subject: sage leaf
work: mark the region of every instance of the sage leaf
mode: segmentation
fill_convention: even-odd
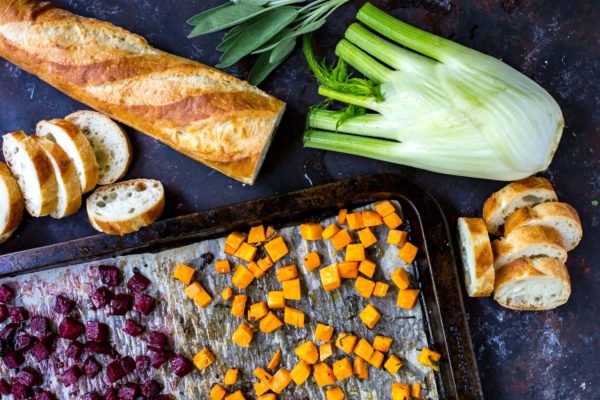
[[[255,22],[255,19],[260,17],[256,17],[241,24],[236,26],[231,29],[224,35],[223,39],[216,49],[223,52],[227,51],[237,40],[243,36],[246,30],[249,26]]]
[[[326,23],[326,19],[321,20],[312,22],[295,30],[287,29],[282,31],[272,39],[259,49],[253,52],[253,54],[256,54],[273,49],[276,46],[282,41],[286,40],[300,36],[304,34],[310,33],[319,29]]]
[[[186,23],[192,26],[195,26],[205,18],[206,18],[210,15],[215,13],[222,9],[230,7],[234,7],[234,4],[230,2],[227,2],[221,5],[205,11],[194,16],[187,20]]]
[[[259,56],[250,73],[248,79],[251,84],[258,85],[292,53],[296,45],[295,40],[291,40],[282,42],[271,51],[263,53]],[[277,57],[271,58],[276,49],[277,51]]]
[[[220,8],[215,11],[211,10],[207,11],[208,15],[204,16],[204,13],[201,14],[193,18],[194,22],[196,25],[188,37],[190,38],[205,34],[222,30],[241,23],[270,10],[271,9],[253,5],[240,4],[227,7]]]
[[[293,48],[294,48],[296,44],[296,39],[292,38],[281,42],[276,46],[272,49],[271,54],[269,58],[269,62],[272,63],[276,62],[276,60],[281,59],[281,58],[289,48],[291,44],[292,49]]]

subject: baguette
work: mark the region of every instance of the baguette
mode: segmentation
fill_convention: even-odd
[[[508,217],[505,224],[505,233],[507,234],[523,226],[543,226],[555,229],[561,236],[563,244],[566,250],[569,251],[575,248],[582,238],[582,227],[579,216],[576,210],[566,203],[554,202],[550,202],[537,205],[531,208],[529,207],[519,209]]]
[[[54,120],[41,121],[37,124],[36,131],[36,135],[47,138],[58,144],[67,154],[72,161],[76,169],[80,183],[82,193],[86,193],[94,189],[98,181],[98,167],[92,146],[88,140],[74,123],[63,119],[52,119]]]
[[[4,134],[2,146],[4,157],[11,171],[16,178],[25,200],[25,207],[31,216],[37,217],[46,216],[55,210],[58,202],[57,191],[57,183],[53,168],[47,156],[40,146],[22,131]]]
[[[458,218],[459,241],[461,248],[461,253],[465,274],[465,283],[469,297],[479,297],[488,296],[492,293],[494,286],[495,274],[493,254],[489,237],[486,226],[483,220],[479,218]]]
[[[563,245],[561,235],[554,229],[542,226],[524,226],[513,231],[505,237],[493,241],[492,245],[495,259],[494,266],[497,271],[516,259],[526,256],[533,258],[542,257],[556,258],[563,263],[567,260],[567,253]]]
[[[565,265],[559,260],[545,257],[533,259],[524,257],[513,261],[497,272],[496,278],[494,298],[498,303],[505,307],[516,310],[547,310],[555,308],[567,302],[571,292],[570,279]]]
[[[87,200],[87,211],[90,222],[95,229],[108,234],[122,235],[136,231],[155,222],[163,212],[164,206],[164,190],[162,185],[159,181],[148,179],[134,179],[101,187],[94,191]]]
[[[106,22],[78,16],[56,7],[52,3],[32,0],[0,0],[0,56],[38,77],[77,100],[162,142],[190,157],[245,183],[253,184],[276,128],[285,109],[285,104],[249,84],[213,68],[153,48],[141,37]]]
[[[485,221],[489,232],[495,235],[501,235],[503,226],[507,217],[519,208],[531,206],[541,203],[551,201],[557,201],[557,197],[550,183],[547,179],[538,177],[531,177],[518,181],[512,182],[500,190],[492,194],[486,201],[483,208],[483,218]]]
[[[24,206],[24,200],[20,189],[17,182],[10,171],[6,164],[0,162],[0,243],[6,241],[18,227],[22,219]]]

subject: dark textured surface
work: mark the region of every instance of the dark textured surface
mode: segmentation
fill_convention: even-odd
[[[554,161],[546,174],[556,187],[560,199],[571,203],[581,214],[585,236],[580,246],[568,256],[574,294],[568,304],[552,312],[518,313],[502,309],[490,299],[467,299],[466,304],[485,395],[492,399],[600,399],[600,362],[595,351],[600,345],[600,292],[596,289],[600,281],[600,252],[595,244],[600,232],[600,172],[600,96],[597,91],[600,81],[600,9],[596,1],[583,0],[561,1],[505,0],[501,1],[416,0],[375,2],[407,21],[499,58],[534,78],[554,96],[563,109],[567,126]],[[458,215],[478,215],[485,198],[503,183],[445,176],[351,156],[302,149],[301,137],[306,107],[319,101],[314,80],[309,75],[300,54],[296,54],[263,84],[263,89],[288,102],[288,109],[256,184],[248,187],[208,169],[147,137],[132,132],[135,155],[128,177],[160,178],[168,192],[165,218],[297,189],[330,180],[376,172],[391,172],[418,181],[438,196],[452,225]],[[219,59],[214,50],[219,34],[190,41],[185,38],[188,31],[184,21],[195,13],[220,2],[216,0],[192,1],[107,0],[103,1],[61,0],[57,4],[81,14],[108,20],[142,35],[159,48],[212,65]],[[66,115],[82,106],[7,62],[0,61],[0,132],[21,129],[32,132],[38,120]],[[15,251],[93,234],[83,211],[60,222],[45,218],[35,221],[26,219],[14,237],[0,247],[2,253]],[[320,55],[333,47],[363,1],[356,0],[331,19],[326,28],[318,35]],[[247,71],[248,64],[242,64],[229,71],[242,77]]]

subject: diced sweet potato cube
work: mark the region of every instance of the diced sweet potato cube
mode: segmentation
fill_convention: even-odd
[[[242,390],[237,390],[237,391],[226,396],[224,400],[244,400],[246,399],[241,391]]]
[[[323,229],[320,224],[312,223],[306,223],[300,225],[300,230],[302,238],[309,241],[318,240],[322,240],[322,235]]]
[[[359,239],[364,247],[367,248],[377,242],[377,239],[373,232],[372,232],[370,228],[365,228],[358,231],[358,233]]]
[[[251,321],[257,321],[264,317],[268,312],[269,311],[266,303],[262,302],[260,302],[251,305],[249,310],[248,313],[248,319]]]
[[[336,379],[333,371],[330,366],[324,363],[319,363],[314,365],[314,369],[313,374],[316,382],[319,387],[328,386],[332,385],[336,383]]]
[[[326,400],[343,400],[346,398],[342,389],[338,387],[335,387],[330,389],[326,390]]]
[[[265,275],[265,271],[264,271],[260,268],[256,262],[252,262],[248,264],[247,268],[253,275],[255,279],[259,279]]]
[[[421,351],[418,355],[417,360],[422,364],[430,367],[434,370],[437,371],[440,369],[438,364],[441,358],[441,354],[430,349],[425,347]]]
[[[264,272],[266,273],[274,264],[268,255],[263,258],[257,261],[257,264],[260,269]]]
[[[280,236],[268,242],[264,246],[265,250],[268,254],[270,258],[273,262],[276,262],[283,257],[289,252],[288,248],[283,238]]]
[[[253,338],[254,333],[250,327],[244,323],[241,323],[233,334],[232,337],[233,342],[241,347],[246,348],[248,347]]]
[[[356,213],[348,213],[346,216],[346,220],[348,224],[348,227],[352,230],[356,230],[361,229],[365,227],[362,216],[362,213],[358,212]]]
[[[234,256],[237,249],[235,249],[232,247],[226,244],[225,243],[224,249],[224,253],[229,255]]]
[[[399,215],[395,212],[392,212],[392,213],[382,218],[387,227],[391,229],[395,229],[400,226],[403,222]]]
[[[392,400],[410,400],[410,396],[409,385],[407,384],[398,383],[394,383],[391,387]]]
[[[382,352],[387,352],[390,348],[393,341],[393,339],[388,337],[378,335],[378,336],[375,337],[373,344],[373,348]]]
[[[337,264],[340,278],[347,279],[358,278],[359,262],[355,261],[344,261],[346,262],[341,262]]]
[[[208,292],[200,285],[200,291],[194,296],[193,300],[196,304],[202,308],[204,308],[209,305],[212,301],[212,298]]]
[[[217,384],[216,384],[211,388],[209,396],[210,395],[210,400],[221,400],[225,397],[226,393],[226,391],[221,385]]]
[[[271,240],[278,232],[272,225],[269,225],[266,230],[266,238],[267,240]]]
[[[223,260],[217,260],[215,263],[215,268],[216,272],[221,274],[228,273],[231,271],[229,260],[225,259]]]
[[[333,363],[333,368],[334,374],[337,380],[340,381],[352,376],[353,374],[352,366],[348,358],[345,357]]]
[[[330,239],[341,230],[340,229],[336,224],[331,224],[325,228],[322,234],[322,238],[326,240]]]
[[[276,397],[277,396],[273,393],[265,393],[257,398],[257,400],[277,400]]]
[[[406,231],[402,231],[393,229],[389,231],[387,238],[387,243],[401,247],[405,244],[408,238],[408,232]]]
[[[319,346],[319,359],[321,362],[325,360],[333,355],[333,343],[329,342]]]
[[[270,333],[275,331],[284,325],[283,323],[271,310],[267,315],[260,320],[259,327],[260,331],[264,333]]]
[[[329,342],[335,329],[331,326],[326,325],[319,323],[318,322],[314,333],[315,339],[326,342]]]
[[[397,373],[398,371],[402,366],[403,365],[400,359],[399,359],[394,355],[390,355],[384,364],[384,367],[389,373],[393,375]]]
[[[312,252],[307,254],[304,258],[304,264],[306,268],[307,271],[311,271],[319,267],[321,263],[320,257],[318,253],[315,251]]]
[[[372,278],[374,274],[376,268],[376,264],[373,262],[369,260],[365,259],[365,260],[361,261],[359,267],[359,271],[370,278]]]
[[[282,354],[281,350],[277,350],[273,355],[267,366],[269,369],[273,370],[277,368],[281,360]]]
[[[200,370],[202,370],[210,366],[215,360],[215,358],[211,351],[207,348],[205,348],[199,352],[194,356],[193,361],[196,367]]]
[[[299,278],[287,280],[282,283],[282,287],[285,299],[292,300],[301,300],[301,287]]]
[[[394,282],[399,289],[406,289],[409,287],[410,283],[410,277],[406,271],[403,268],[399,267],[393,272],[391,277],[393,282]]]
[[[371,363],[375,368],[380,369],[383,363],[384,358],[384,354],[383,353],[376,350],[375,350],[368,361],[370,365]]]
[[[296,365],[290,372],[292,378],[296,385],[301,385],[307,380],[310,375],[311,371],[311,366],[303,360],[300,360]]]
[[[184,293],[188,298],[193,299],[196,295],[200,293],[204,290],[202,286],[199,282],[193,282],[188,286],[184,289]]]
[[[176,265],[173,275],[173,277],[188,286],[192,281],[195,270],[194,268],[184,264],[180,263]]]
[[[395,208],[393,204],[388,200],[386,200],[375,203],[374,207],[376,211],[380,216],[384,217],[394,212],[395,212]]]
[[[369,376],[368,371],[367,364],[366,366],[365,360],[359,357],[355,357],[353,363],[353,371],[354,375],[363,380],[368,379]]]
[[[265,241],[266,237],[265,230],[263,225],[259,225],[257,226],[251,227],[248,235],[248,239],[247,242],[251,244],[261,243]]]
[[[369,360],[374,350],[374,349],[371,345],[366,339],[362,338],[358,341],[358,342],[356,346],[355,345],[354,353],[365,360]]]
[[[235,254],[236,257],[240,258],[245,261],[249,262],[253,261],[255,257],[257,252],[257,248],[254,246],[250,244],[246,243],[242,243],[240,247],[238,249]]]
[[[254,275],[243,265],[241,264],[237,266],[231,279],[233,285],[239,288],[244,289],[248,287],[254,279]]]
[[[247,296],[245,295],[235,295],[232,303],[231,314],[236,317],[241,318],[244,316],[245,312],[245,308],[247,300]]]
[[[335,343],[338,348],[347,353],[352,353],[354,350],[357,341],[357,337],[348,333],[341,332],[338,336]]]
[[[381,216],[376,212],[371,210],[365,210],[363,211],[362,212],[362,219],[365,227],[374,227],[376,226],[383,225],[383,220]]]
[[[376,283],[372,281],[361,276],[360,276],[356,279],[355,284],[355,289],[361,297],[366,298],[370,298],[374,289]]]
[[[262,368],[258,367],[260,368],[256,368],[253,372],[253,375],[257,378],[262,382],[268,384],[269,384],[272,378],[272,375],[270,374]]]
[[[257,396],[260,396],[264,394],[270,390],[270,385],[266,383],[260,382],[254,382],[253,385],[255,392]]]
[[[269,308],[272,309],[281,309],[285,307],[285,299],[283,291],[269,291],[267,295],[267,303]]]
[[[380,319],[381,315],[377,309],[369,303],[363,310],[359,315],[360,318],[365,324],[368,328],[373,329]]]
[[[277,270],[277,279],[280,283],[281,282],[296,278],[298,277],[298,273],[297,268],[295,264],[285,266],[281,267]]]
[[[227,301],[231,299],[233,295],[233,291],[231,287],[225,287],[221,293],[221,299]]]
[[[235,251],[240,247],[245,240],[247,236],[243,233],[239,232],[232,232],[232,233],[228,235],[226,239],[225,244]]]
[[[348,244],[346,248],[345,261],[355,261],[359,262],[365,259],[365,250],[364,246],[360,243],[356,244]]]
[[[291,307],[285,307],[284,316],[284,321],[286,324],[302,328],[304,327],[304,317],[305,317],[304,313],[300,310],[295,309]]]
[[[410,264],[413,262],[416,256],[418,251],[417,247],[410,243],[411,242],[406,242],[400,249],[398,256],[400,258],[407,263]]]
[[[396,305],[400,308],[407,309],[412,309],[417,301],[420,291],[419,289],[406,289],[404,290],[400,290],[398,294],[397,301]]]
[[[309,364],[314,364],[318,361],[319,357],[318,349],[314,343],[310,341],[306,341],[298,346],[295,350],[295,354],[301,359],[305,361]]]
[[[330,291],[339,288],[341,285],[341,280],[338,268],[338,265],[335,263],[327,267],[323,268],[319,271],[321,280],[322,286],[325,291]]]
[[[343,229],[344,230],[341,230],[331,237],[331,242],[335,249],[339,251],[345,247],[352,242],[352,238],[347,230]]]
[[[375,287],[373,291],[373,295],[379,297],[385,297],[389,288],[389,285],[383,282],[376,282]]]
[[[421,391],[421,384],[419,383],[414,383],[411,388],[411,396],[417,399],[421,399],[422,394]]]
[[[348,209],[340,209],[339,214],[338,212],[337,223],[339,224],[343,224],[346,222],[347,210]]]
[[[273,376],[270,383],[270,389],[274,392],[278,394],[282,392],[289,384],[292,380],[290,373],[286,368],[280,368]]]
[[[227,385],[231,385],[235,384],[238,380],[239,376],[239,371],[236,367],[235,369],[230,369],[225,373],[224,380],[224,384]]]

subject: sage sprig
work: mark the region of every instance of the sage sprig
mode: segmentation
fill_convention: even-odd
[[[259,54],[247,80],[256,85],[260,83],[292,53],[296,46],[298,37],[316,31],[324,25],[327,17],[350,0],[229,0],[228,2],[198,14],[187,21],[193,28],[188,37],[191,38],[206,34],[229,29],[217,47],[222,53],[217,67],[224,68],[231,66],[246,56],[253,54]]]

